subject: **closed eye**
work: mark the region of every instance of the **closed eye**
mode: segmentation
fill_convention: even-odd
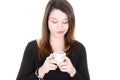
[[[64,21],[63,24],[68,24],[68,21]]]
[[[53,21],[52,19],[52,23],[56,24],[57,22],[58,21]]]

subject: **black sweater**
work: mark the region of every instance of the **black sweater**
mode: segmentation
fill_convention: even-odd
[[[73,53],[68,55],[68,56],[70,59],[73,65],[76,69],[77,72],[76,73],[73,77],[70,77],[68,73],[64,72],[61,72],[58,68],[54,71],[49,71],[49,73],[45,74],[44,79],[45,80],[90,80],[88,69],[87,64],[87,60],[85,47],[79,42],[77,40],[73,45],[74,49],[73,47]],[[39,60],[38,56],[37,52],[38,54],[38,47],[37,42],[38,41],[34,40],[28,43],[24,52],[24,54],[21,65],[19,72],[17,76],[17,79],[15,80],[39,80],[35,74],[36,69],[42,66],[45,60]]]

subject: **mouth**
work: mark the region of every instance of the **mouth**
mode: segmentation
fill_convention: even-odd
[[[65,31],[59,31],[56,33],[61,34],[65,33],[63,32]]]

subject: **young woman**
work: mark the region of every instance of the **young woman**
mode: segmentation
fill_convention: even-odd
[[[17,78],[17,80],[90,80],[89,75],[87,64],[87,60],[85,48],[81,43],[74,39],[75,22],[75,18],[73,9],[69,2],[65,0],[49,0],[48,4],[47,4],[43,20],[42,29],[42,36],[40,39],[29,42],[27,46],[26,47],[21,65]],[[54,56],[52,53],[55,51],[63,51],[67,54],[65,55],[67,56],[63,57],[64,61],[60,63],[54,60]]]

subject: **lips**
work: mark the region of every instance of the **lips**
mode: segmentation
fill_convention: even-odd
[[[65,32],[63,31],[59,31],[56,33],[62,34]]]

